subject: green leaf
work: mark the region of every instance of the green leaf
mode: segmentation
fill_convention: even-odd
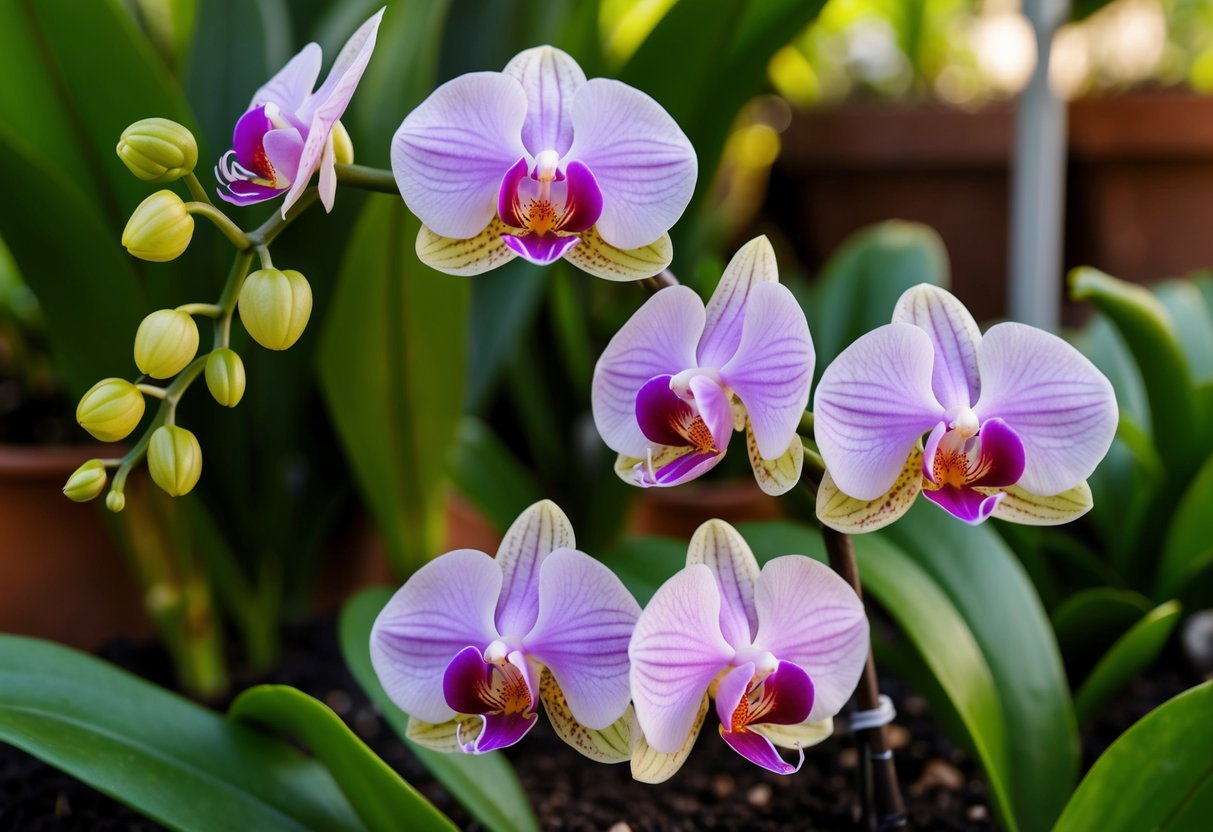
[[[1119,639],[1100,660],[1075,695],[1075,709],[1080,725],[1089,722],[1106,702],[1135,676],[1150,666],[1162,651],[1179,620],[1181,605],[1176,601],[1170,601],[1152,610]]]
[[[472,417],[462,419],[452,456],[451,475],[455,485],[493,524],[502,533],[525,508],[542,499],[542,491],[531,473],[511,452],[486,423]]]
[[[261,735],[93,657],[53,643],[21,637],[0,635],[0,739],[24,750],[169,827],[192,832],[227,832],[234,829],[281,830],[357,830],[363,827],[325,768],[284,743]]]
[[[1169,280],[1154,284],[1150,288],[1157,295],[1168,312],[1175,329],[1178,340],[1197,383],[1213,380],[1213,317],[1201,291],[1193,282],[1186,280]]]
[[[369,644],[370,634],[375,619],[393,593],[387,587],[366,590],[350,599],[343,608],[339,625],[341,649],[348,667],[362,688],[410,750],[469,812],[491,832],[538,832],[539,826],[525,794],[510,764],[499,751],[474,756],[445,754],[426,749],[406,739],[408,717],[393,703],[384,691],[371,664]]]
[[[685,565],[687,550],[686,541],[663,537],[638,537],[624,539],[601,560],[611,568],[643,608],[659,587]]]
[[[417,832],[458,830],[453,823],[366,746],[327,705],[292,687],[280,685],[262,685],[247,690],[238,696],[229,709],[229,717],[238,721],[257,725],[288,737],[297,737],[326,766],[368,829],[374,832],[393,832],[403,825]]]
[[[522,260],[515,260],[488,274],[476,277],[472,284],[470,354],[466,396],[468,410],[480,415],[486,407],[503,371],[525,345],[524,340],[533,329],[540,309],[549,277],[546,269],[538,269]]]
[[[416,258],[413,245],[420,225],[398,198],[371,199],[363,211],[350,242],[319,345],[319,373],[329,409],[363,493],[385,538],[397,572],[407,575],[437,554],[440,543],[446,466],[462,407],[462,391],[457,381],[465,376],[469,284],[426,268]]]
[[[1213,503],[1213,455],[1204,463],[1176,508],[1165,540],[1154,593],[1156,598],[1174,598],[1195,575],[1195,570],[1207,561],[1213,549],[1213,512],[1209,511]]]
[[[1053,832],[1139,832],[1143,830],[1195,830],[1205,828],[1213,811],[1213,739],[1213,682],[1206,682],[1173,698],[1142,718],[1105,751],[1082,781]]]
[[[1137,592],[1105,587],[1098,587],[1079,591],[1068,597],[1053,613],[1052,621],[1059,645],[1064,655],[1077,658],[1106,649],[1151,609],[1149,599]]]

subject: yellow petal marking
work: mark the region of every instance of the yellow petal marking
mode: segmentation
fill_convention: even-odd
[[[465,744],[476,739],[483,727],[483,720],[478,715],[459,715],[443,723],[428,723],[410,717],[406,735],[408,739],[426,748],[445,753],[462,753],[458,740],[460,736]]]
[[[747,418],[746,429],[746,443],[748,455],[758,486],[768,495],[777,496],[787,493],[800,481],[803,464],[803,445],[799,435],[794,434],[788,449],[776,459],[766,460],[761,456],[750,424]]]
[[[630,281],[651,277],[660,273],[671,263],[673,251],[672,244],[668,233],[647,246],[629,250],[620,249],[607,243],[594,227],[579,234],[580,242],[565,253],[564,258],[582,270],[601,278],[617,281]]]
[[[831,718],[816,722],[806,722],[794,725],[781,725],[769,723],[750,724],[747,729],[768,739],[776,746],[789,749],[807,748],[826,740],[833,733],[833,722]]]
[[[921,491],[923,482],[922,467],[923,452],[921,446],[916,446],[908,457],[905,465],[890,490],[883,495],[871,501],[863,501],[849,496],[840,491],[827,470],[818,491],[816,507],[818,517],[822,523],[838,531],[846,533],[860,533],[873,531],[890,524],[902,516],[910,507]]]
[[[631,756],[631,724],[635,721],[631,704],[619,720],[602,730],[590,729],[576,720],[559,685],[549,670],[544,668],[540,684],[540,696],[549,719],[558,736],[582,755],[601,763],[617,763],[629,760]]]
[[[1034,494],[1016,486],[1001,488],[976,488],[980,493],[993,494],[1003,491],[1006,496],[999,502],[992,515],[996,518],[1021,524],[1043,526],[1064,524],[1081,516],[1093,507],[1092,494],[1086,481],[1060,494],[1048,496]]]
[[[637,723],[633,720],[631,771],[633,778],[637,781],[654,784],[663,782],[673,776],[683,765],[693,747],[701,729],[708,709],[709,699],[706,693],[700,706],[696,720],[683,746],[674,752],[666,753],[656,751],[649,746]]]
[[[458,239],[439,236],[427,227],[423,225],[416,240],[416,251],[420,260],[428,266],[444,273],[459,276],[472,276],[481,274],[502,265],[518,255],[502,241],[502,235],[514,231],[495,217],[480,234],[468,239]]]

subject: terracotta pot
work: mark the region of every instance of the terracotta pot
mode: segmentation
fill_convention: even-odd
[[[133,579],[104,522],[100,503],[76,504],[63,497],[62,488],[69,475],[88,458],[113,455],[113,446],[24,446],[0,445],[0,631],[51,639],[88,650],[121,636],[144,637],[152,632]]]
[[[635,536],[659,535],[688,540],[702,523],[715,517],[732,524],[779,519],[783,516],[777,499],[763,493],[751,477],[743,480],[693,484],[676,488],[645,490],[633,504],[626,522],[626,533]]]

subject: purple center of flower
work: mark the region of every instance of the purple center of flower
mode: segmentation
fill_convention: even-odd
[[[508,170],[502,181],[498,198],[498,212],[503,224],[521,230],[520,234],[502,235],[507,245],[532,262],[543,264],[550,263],[561,256],[578,242],[576,234],[588,230],[596,223],[602,211],[602,195],[596,180],[588,167],[577,161],[570,162],[561,172],[557,154],[550,150],[539,153],[532,170],[524,156]]]
[[[1004,488],[1018,483],[1025,466],[1025,455],[1023,443],[1018,434],[1001,419],[990,418],[977,430],[975,417],[968,419],[969,411],[959,419],[951,420],[952,428],[942,422],[933,430],[927,442],[923,459],[923,487],[925,496],[960,519],[973,523],[986,519],[994,510],[1003,497],[1002,493],[988,494],[976,489]]]
[[[239,119],[233,132],[233,148],[223,155],[216,166],[215,173],[223,188],[236,204],[261,201],[276,195],[289,187],[296,173],[305,132],[292,116],[273,103],[251,108]]]
[[[480,715],[483,726],[478,736],[467,742],[463,742],[461,730],[457,739],[462,750],[468,753],[482,753],[513,744],[529,731],[536,720],[534,697],[530,682],[524,671],[526,661],[520,652],[514,652],[498,661],[486,661],[478,648],[470,646],[459,652],[448,666],[443,678],[443,693],[448,705],[459,714]]]
[[[732,669],[722,679],[716,692],[717,712],[721,720],[720,734],[729,745],[752,762],[777,773],[788,774],[798,770],[799,764],[794,766],[784,761],[767,738],[752,730],[753,725],[798,725],[808,719],[815,696],[812,680],[804,670],[794,663],[779,661],[772,673],[757,672],[753,662]]]

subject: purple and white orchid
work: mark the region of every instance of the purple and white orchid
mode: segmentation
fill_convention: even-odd
[[[501,72],[476,72],[457,77],[438,88],[404,120],[392,141],[391,165],[404,200],[424,225],[416,243],[420,259],[440,271],[461,275],[480,274],[519,256],[542,266],[563,257],[591,274],[610,279],[632,280],[660,273],[673,256],[667,232],[681,216],[693,193],[697,172],[695,152],[678,125],[653,98],[619,81],[598,78],[589,80],[569,54],[548,45],[520,52]]]
[[[801,474],[803,450],[797,429],[808,401],[815,356],[805,314],[791,292],[779,283],[774,251],[766,237],[758,237],[741,248],[732,259],[707,305],[687,286],[668,287],[654,294],[615,335],[597,363],[592,384],[592,405],[595,422],[604,442],[620,455],[615,469],[625,481],[644,487],[678,485],[701,475],[721,462],[734,429],[745,430],[750,461],[759,484],[769,494],[782,494],[794,486]]]
[[[387,694],[410,718],[409,737],[437,750],[482,753],[516,743],[533,727],[540,698],[559,734],[577,748],[579,726],[601,731],[624,716],[629,700],[627,645],[641,608],[608,567],[576,549],[569,519],[550,500],[529,507],[507,531],[495,558],[468,548],[449,552],[422,567],[401,587],[378,616],[371,634],[371,660]]]
[[[283,217],[302,194],[314,174],[319,170],[318,190],[326,211],[332,209],[336,187],[335,165],[340,144],[350,144],[340,120],[371,57],[384,9],[380,9],[356,31],[343,47],[323,84],[313,92],[323,60],[319,44],[309,43],[268,82],[255,93],[246,112],[239,118],[233,133],[233,148],[222,156],[214,171],[221,185],[217,192],[223,200],[239,206],[265,201],[287,193],[281,209]]]
[[[710,520],[697,530],[689,546],[686,566],[659,589],[641,615],[630,644],[632,694],[636,718],[646,743],[656,751],[684,758],[702,726],[708,697],[714,698],[721,738],[747,759],[775,773],[788,774],[800,769],[804,748],[830,735],[833,717],[845,705],[856,687],[869,651],[868,624],[861,601],[847,583],[825,565],[795,554],[770,560],[761,570],[741,534],[721,520]],[[783,760],[776,746],[800,751],[800,760],[795,766]],[[676,768],[676,764],[662,772],[667,778]]]
[[[970,313],[953,295],[935,286],[924,284],[906,290],[895,307],[892,322],[860,337],[825,370],[814,397],[815,437],[828,470],[818,494],[818,513],[824,523],[845,532],[869,531],[901,517],[920,492],[956,517],[976,525],[991,516],[1022,523],[1044,525],[1070,521],[1091,508],[1090,492],[1085,481],[1107,452],[1116,430],[1119,412],[1111,384],[1084,356],[1057,336],[1019,323],[1000,323],[982,335]]]

